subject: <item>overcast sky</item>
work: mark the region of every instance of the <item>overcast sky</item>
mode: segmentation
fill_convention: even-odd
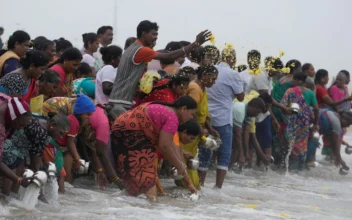
[[[280,48],[285,51],[284,61],[294,58],[299,60],[303,63],[308,62],[313,63],[316,69],[325,68],[333,75],[341,69],[346,69],[352,72],[352,57],[350,53],[352,49],[352,31],[351,27],[352,17],[352,1],[348,0],[221,0],[214,1],[206,0],[180,0],[174,1],[164,0],[26,0],[0,0],[0,26],[5,27],[5,34],[1,37],[5,42],[12,32],[18,29],[22,29],[28,32],[34,40],[35,36],[43,35],[50,39],[65,37],[78,47],[82,46],[82,34],[88,32],[96,32],[101,25],[114,25],[115,33],[114,44],[123,45],[126,38],[136,35],[136,28],[139,22],[146,19],[157,22],[160,27],[156,49],[163,48],[170,41],[186,40],[194,42],[196,34],[205,29],[209,29],[214,33],[216,40],[216,46],[223,48],[225,43],[232,43],[237,51],[238,63],[245,63],[247,51],[251,49],[259,49],[264,57],[269,55],[278,56]],[[116,7],[117,13],[116,20],[113,13]]]

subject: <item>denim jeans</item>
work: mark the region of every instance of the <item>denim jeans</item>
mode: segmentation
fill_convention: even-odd
[[[220,136],[222,143],[219,148],[218,150],[217,161],[217,169],[228,170],[228,167],[230,163],[232,150],[232,141],[233,131],[232,127],[229,123],[228,125],[217,127],[213,127],[220,135]],[[211,150],[200,147],[199,150],[199,157],[200,165],[199,170],[202,171],[207,171],[210,165],[212,157],[212,152]]]

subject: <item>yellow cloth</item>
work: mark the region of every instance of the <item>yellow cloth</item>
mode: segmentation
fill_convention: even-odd
[[[258,98],[260,94],[254,90],[251,90],[249,94],[247,95],[245,95],[243,102],[248,104],[252,99],[257,98]],[[256,133],[255,118],[253,118],[251,123],[250,125],[249,132],[252,133]],[[234,102],[238,102],[237,98],[236,100],[235,98]]]
[[[11,51],[8,51],[4,53],[0,58],[0,72],[2,72],[3,67],[5,63],[8,59],[14,58],[18,60],[20,60],[20,57],[15,53]]]
[[[40,95],[36,97],[35,97],[30,100],[30,111],[33,113],[40,114],[38,115],[43,115],[43,109],[44,99],[44,95]]]

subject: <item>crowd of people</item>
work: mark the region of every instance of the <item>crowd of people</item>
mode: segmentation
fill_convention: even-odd
[[[221,51],[213,44],[202,46],[205,42],[212,42],[214,38],[211,32],[206,30],[198,34],[194,41],[170,41],[163,50],[153,50],[158,38],[158,24],[146,20],[139,23],[136,37],[127,38],[124,49],[112,44],[114,28],[104,25],[95,33],[83,33],[83,48],[77,50],[67,39],[49,40],[44,35],[31,40],[30,34],[20,30],[14,32],[5,43],[0,53],[0,172],[3,178],[2,193],[17,192],[20,185],[27,186],[30,180],[21,177],[24,169],[28,167],[35,171],[40,170],[46,162],[55,162],[60,193],[66,192],[64,182],[72,183],[80,167],[85,165],[80,160],[90,161],[90,171],[96,175],[97,185],[102,189],[112,182],[132,196],[144,194],[151,200],[156,200],[157,196],[166,194],[158,177],[164,172],[175,179],[175,184],[196,194],[204,185],[208,169],[214,166],[216,170],[216,188],[222,188],[228,169],[238,171],[255,166],[280,170],[303,170],[316,166],[315,155],[320,142],[316,134],[322,135],[323,144],[322,153],[329,160],[348,171],[348,167],[341,157],[341,145],[349,145],[343,138],[352,122],[351,103],[352,98],[347,87],[350,81],[350,73],[344,69],[340,71],[331,86],[327,88],[330,73],[323,69],[315,70],[311,63],[302,64],[296,59],[290,60],[284,65],[281,51],[279,56],[267,56],[261,66],[262,55],[258,50],[250,50],[247,55],[247,65],[236,63],[236,51],[230,43]],[[208,142],[215,139],[219,146],[210,148]],[[195,159],[199,161],[199,168],[194,168],[191,162]]]

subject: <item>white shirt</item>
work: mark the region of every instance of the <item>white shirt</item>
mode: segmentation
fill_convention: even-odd
[[[240,74],[241,77],[243,81],[243,90],[246,96],[247,95],[248,95],[251,89],[250,88],[250,84],[253,77],[253,75],[249,73],[249,70],[247,69],[243,71]]]
[[[191,61],[186,57],[185,56],[185,60],[181,67],[182,68],[190,65],[191,63]]]
[[[102,83],[105,82],[109,82],[114,83],[117,72],[117,68],[115,68],[111,65],[107,65],[100,69],[96,75],[96,93],[95,91],[96,102],[100,104],[107,104],[109,101],[109,96],[105,95],[103,92]]]
[[[100,44],[98,49],[97,52],[93,53],[93,56],[96,60],[96,71],[99,71],[102,67],[104,63],[102,59],[102,53],[101,55],[100,50],[103,46]]]

